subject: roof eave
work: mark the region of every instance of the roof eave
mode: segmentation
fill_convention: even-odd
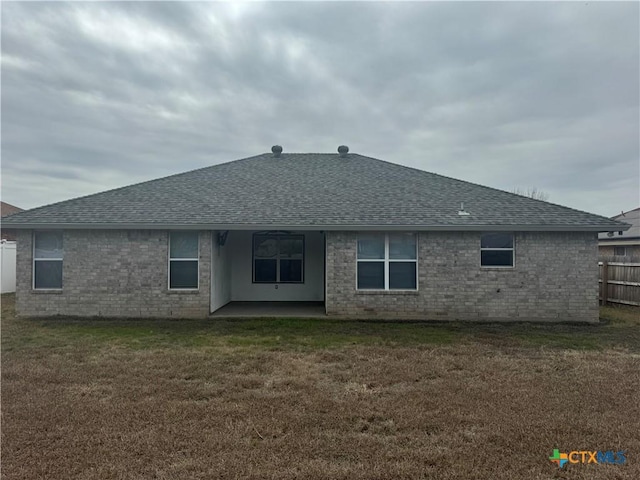
[[[541,231],[554,232],[610,232],[625,231],[629,229],[631,225],[550,225],[510,224],[497,225],[485,224],[455,225],[361,225],[328,225],[246,224],[217,224],[141,223],[34,223],[27,223],[3,225],[3,229],[8,230],[60,229],[77,230],[85,229],[106,230],[127,230],[131,229],[142,230],[263,230],[330,231],[469,231],[526,231],[537,232]]]
[[[603,243],[622,242],[633,242],[640,243],[640,236],[630,236],[628,237],[623,235],[621,236],[615,236],[615,235],[611,237],[599,238],[599,242]]]

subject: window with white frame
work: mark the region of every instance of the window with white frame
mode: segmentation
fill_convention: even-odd
[[[33,289],[62,289],[62,277],[64,252],[63,247],[63,231],[43,231],[34,233],[33,262]]]
[[[614,249],[614,256],[626,256],[626,247],[622,246],[615,246]]]
[[[199,235],[197,231],[175,231],[170,232],[169,245],[169,289],[185,289],[196,290],[199,286],[198,282],[199,260]]]
[[[370,234],[358,234],[357,247],[357,290],[417,290],[417,235],[413,233]]]
[[[253,283],[304,283],[304,235],[299,235],[272,233],[253,234]]]
[[[499,267],[508,268],[514,266],[514,235],[511,233],[487,233],[481,235],[481,246],[480,250],[481,262],[481,267]]]

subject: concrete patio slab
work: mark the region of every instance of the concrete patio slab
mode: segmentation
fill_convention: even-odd
[[[239,318],[262,317],[278,317],[315,318],[326,317],[324,302],[231,302],[211,314],[212,317],[221,318]]]

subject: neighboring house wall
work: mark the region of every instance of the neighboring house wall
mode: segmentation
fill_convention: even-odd
[[[232,276],[232,286],[231,291],[232,301],[322,301],[324,297],[324,235],[320,232],[290,232],[293,233],[303,233],[305,238],[304,284],[288,284],[284,283],[276,284],[252,283],[253,268],[252,241],[254,232],[248,231],[230,231],[226,243],[231,248]]]
[[[640,245],[616,245],[619,247],[624,247],[625,251],[625,256],[623,257],[617,256],[621,260],[625,260],[625,257],[629,259],[634,258],[640,258]],[[612,245],[602,245],[602,243],[599,247],[599,255],[602,257],[612,257],[616,256],[615,253],[616,246]]]
[[[628,230],[620,232],[605,232],[599,234],[599,250],[600,260],[631,261],[637,261],[640,256],[640,207],[612,217],[612,219],[630,224],[631,226]],[[624,247],[624,255],[616,254],[616,246],[618,251]]]
[[[18,238],[17,312],[23,316],[69,315],[119,317],[203,317],[209,314],[210,297],[211,233],[207,231],[199,232],[199,291],[168,291],[168,232],[151,230],[68,230],[64,231],[63,290],[58,292],[32,290],[32,231],[20,230]]]
[[[554,233],[523,232],[515,234],[515,267],[507,269],[480,268],[480,234],[471,232],[423,232],[419,234],[418,247],[418,291],[394,292],[356,291],[356,256],[357,232],[327,232],[327,293],[326,306],[328,314],[402,319],[489,320],[598,321],[598,290],[597,235],[593,233]]]
[[[11,229],[2,229],[0,232],[0,238],[1,240],[14,241],[16,240],[16,231]]]
[[[16,291],[16,242],[3,240],[0,245],[0,260],[1,282],[1,293],[8,293]]]

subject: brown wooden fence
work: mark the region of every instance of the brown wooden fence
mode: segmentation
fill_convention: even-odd
[[[635,259],[632,261],[610,261],[605,259],[599,262],[600,278],[600,303],[604,305],[611,303],[640,306],[640,262]]]

